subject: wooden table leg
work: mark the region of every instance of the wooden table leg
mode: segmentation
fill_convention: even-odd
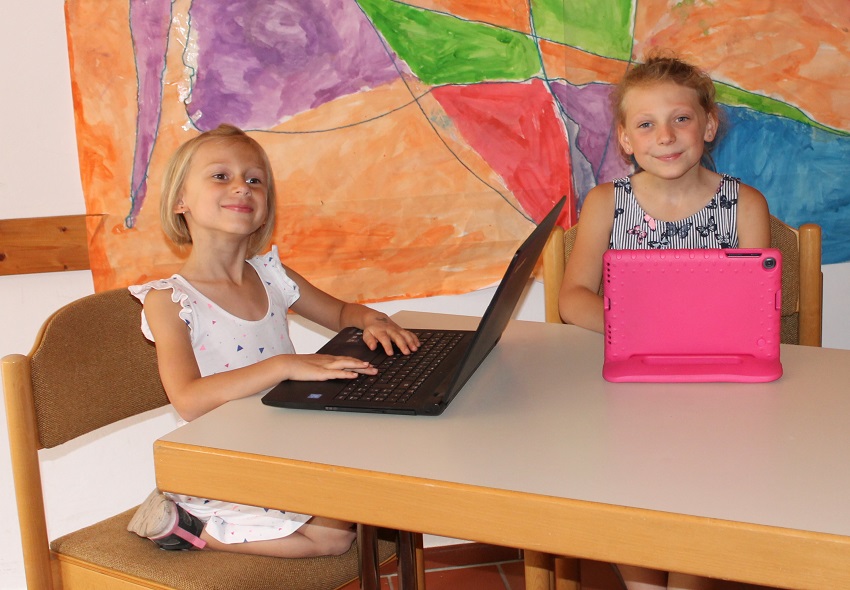
[[[525,584],[526,590],[551,590],[552,586],[553,570],[553,563],[552,556],[546,553],[524,550],[525,576]]]
[[[555,586],[555,590],[580,590],[581,586],[580,581],[579,559],[558,556],[554,558]]]
[[[425,590],[425,567],[424,550],[423,535],[420,533],[415,533],[413,539],[414,539],[416,575],[417,576],[418,590]]]
[[[359,553],[360,581],[361,590],[379,590],[380,586],[379,579],[379,573],[378,540],[376,527],[362,524],[357,524],[357,538]]]

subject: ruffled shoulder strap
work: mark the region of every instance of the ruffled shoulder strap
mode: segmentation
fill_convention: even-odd
[[[190,285],[175,274],[172,278],[155,280],[141,285],[133,285],[128,287],[129,292],[144,304],[147,294],[152,290],[172,290],[171,298],[173,302],[180,303],[181,308],[178,315],[187,325],[191,331],[193,313],[191,301],[192,289]],[[146,338],[151,341],[155,341],[151,332],[143,309],[141,313],[141,329]]]
[[[280,259],[277,246],[272,246],[271,250],[265,254],[259,255],[249,260],[249,262],[256,270],[261,279],[269,286],[274,288],[274,292],[280,294],[283,298],[283,304],[287,309],[300,297],[300,292],[295,282],[287,275],[286,270]]]

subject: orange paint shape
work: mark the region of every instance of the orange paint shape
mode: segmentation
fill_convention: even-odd
[[[529,3],[512,0],[412,0],[403,3],[410,5],[451,15],[467,20],[486,23],[529,34],[531,33],[529,7]]]
[[[850,2],[817,0],[809,2],[794,0],[728,0],[721,3],[681,3],[672,9],[665,3],[641,3],[635,25],[635,57],[640,60],[653,46],[673,49],[710,73],[714,79],[797,106],[815,120],[827,126],[850,131],[850,114],[845,100],[830,100],[825,97],[849,97],[850,90]]]
[[[429,96],[416,108],[401,108],[366,123],[321,134],[265,135],[259,137],[274,161],[298,161],[298,168],[278,170],[282,206],[274,238],[285,261],[320,287],[340,297],[348,295],[362,301],[465,292],[492,284],[500,275],[518,243],[533,225],[516,211],[515,202],[487,164],[466,143],[437,103]],[[360,120],[358,99],[350,96],[319,108],[341,109]],[[396,84],[397,93],[407,92],[403,85]],[[415,154],[415,171],[411,170],[411,154]],[[301,127],[305,122],[293,120],[290,124]]]
[[[541,39],[539,42],[546,76],[551,79],[555,78],[564,79],[574,85],[581,85],[598,82],[614,84],[618,83],[625,73],[628,64],[620,60],[599,56],[565,45]]]

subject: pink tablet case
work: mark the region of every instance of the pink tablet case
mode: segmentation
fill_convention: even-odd
[[[616,382],[764,382],[778,379],[783,374],[780,359],[781,255],[778,250],[710,249],[704,250],[608,250],[603,259],[605,342],[604,379]]]

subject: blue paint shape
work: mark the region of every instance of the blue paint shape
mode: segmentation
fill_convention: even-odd
[[[850,166],[850,138],[781,117],[766,114],[743,107],[730,107],[723,105],[722,109],[725,117],[726,130],[713,154],[717,170],[736,176],[765,194],[772,214],[794,227],[809,222],[818,223],[823,228],[823,264],[850,261],[850,240],[847,235],[850,224],[850,186],[842,181]]]

